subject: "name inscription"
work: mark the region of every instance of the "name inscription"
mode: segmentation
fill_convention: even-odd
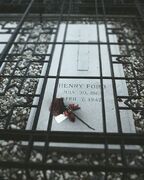
[[[75,101],[80,102],[78,101],[83,102],[101,102],[101,87],[100,83],[59,83],[59,87],[63,96],[66,101],[77,102]],[[106,85],[103,85],[104,90],[106,87]]]

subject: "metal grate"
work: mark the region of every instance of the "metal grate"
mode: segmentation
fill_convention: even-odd
[[[144,74],[143,45],[144,41],[143,30],[143,12],[141,8],[144,4],[140,1],[120,0],[79,0],[77,1],[73,0],[49,1],[51,0],[35,1],[8,0],[10,1],[1,1],[0,8],[2,13],[0,17],[0,48],[1,52],[0,71],[0,154],[0,176],[6,179],[59,179],[57,178],[68,179],[90,179],[94,178],[105,179],[144,179],[144,170],[143,151],[144,139],[143,135],[144,129]],[[41,111],[48,80],[55,80],[52,98],[52,103],[57,95],[60,80],[72,80],[99,80],[100,84],[101,107],[103,128],[103,132],[82,132],[52,131],[53,116],[51,111],[49,117],[49,122],[45,130],[37,130]],[[99,60],[99,75],[89,76],[65,75],[61,75],[61,71],[65,49],[68,45],[97,46]],[[68,28],[73,24],[79,23],[88,24],[94,24],[96,32],[97,40],[87,42],[79,41],[67,41]],[[112,89],[114,97],[114,105],[116,114],[117,132],[111,132],[107,131],[107,120],[104,83],[110,80],[112,83]],[[136,129],[135,133],[123,132],[121,111],[132,111]],[[77,145],[84,144],[103,145],[103,149],[92,148],[69,148],[51,147],[50,143],[76,143]],[[106,46],[108,50],[108,55],[111,75],[104,75],[102,58],[103,58],[102,46]],[[50,71],[54,60],[54,56],[57,46],[61,46],[61,50],[58,59],[58,67],[55,75],[51,75]],[[126,82],[128,90],[128,95],[118,95],[117,82]],[[34,119],[31,128],[26,129],[29,117],[32,109],[35,109]],[[124,76],[116,76],[116,71],[115,67],[121,65],[124,70]],[[101,23],[104,27],[106,41],[101,41],[100,28]],[[59,32],[62,24],[65,24],[63,33],[62,40],[58,41]],[[120,50],[120,54],[115,54],[111,51],[113,46],[118,46]],[[38,94],[37,89],[40,79],[42,82],[41,90]],[[120,146],[117,151],[110,149],[116,145]],[[114,35],[117,37],[117,41],[112,41],[110,37]],[[42,147],[36,147],[35,143],[43,143]],[[127,150],[131,147],[138,146],[134,151]],[[45,65],[48,65],[43,75],[42,70]],[[37,103],[34,103],[34,99],[37,99]],[[26,9],[24,13],[22,7]],[[14,15],[8,13],[15,13]]]

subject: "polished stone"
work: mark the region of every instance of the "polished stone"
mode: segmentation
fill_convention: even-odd
[[[74,113],[96,130],[91,130],[85,125],[77,119],[74,123],[67,119],[58,124],[53,117],[52,122],[51,130],[54,131],[79,132],[104,132],[104,119],[106,122],[106,132],[118,132],[118,122],[113,89],[113,83],[111,79],[103,79],[103,87],[99,79],[93,78],[96,76],[100,76],[100,59],[102,66],[102,73],[104,77],[111,76],[111,69],[110,64],[109,51],[107,45],[101,45],[99,48],[98,45],[89,45],[85,44],[73,45],[68,44],[70,45],[65,45],[64,50],[61,67],[60,76],[64,77],[60,79],[57,87],[57,93],[56,97],[64,97],[64,102],[67,106],[70,103],[80,104],[79,105],[81,108]],[[40,113],[37,126],[37,130],[47,130],[50,119],[49,118],[49,108],[52,101],[53,94],[55,87],[55,78],[50,78],[52,79],[48,79]],[[69,25],[66,41],[75,41],[82,42],[97,41],[95,25],[78,25]],[[120,116],[122,127],[122,131],[125,133],[135,133],[135,129],[132,112],[124,110],[125,111],[120,111]],[[56,45],[50,71],[50,75],[56,76],[58,68],[60,53],[61,53],[62,45]],[[127,96],[128,94],[127,86],[125,81],[116,81],[117,94]],[[121,64],[114,64],[114,75],[117,77],[124,77],[124,73],[123,68]],[[51,143],[51,146],[70,147],[84,147],[88,145],[83,144],[79,145],[75,144],[61,143]],[[27,129],[31,129],[36,110],[34,107],[31,111],[29,120],[27,125]],[[106,42],[105,30],[104,26],[100,25],[101,30],[101,34],[100,38],[101,42]],[[119,50],[117,46],[112,46],[111,50],[113,54],[119,54]],[[41,78],[37,89],[37,93],[40,93],[43,82]],[[95,145],[89,144],[88,147],[91,148],[103,148],[103,145]],[[112,35],[114,36],[110,36],[110,41],[117,41],[116,36]],[[45,63],[42,74],[46,74],[45,73],[48,64]],[[60,32],[62,34],[64,30],[65,25],[61,25]],[[79,77],[75,79],[71,78],[64,78],[65,76]],[[35,98],[34,104],[37,104],[39,98]],[[120,146],[111,146],[111,148],[117,149]],[[102,104],[104,103],[105,113],[102,109]],[[58,41],[62,40],[62,39],[59,33],[59,37]],[[80,78],[81,77],[88,77],[88,79],[84,79]],[[104,95],[102,99],[102,89],[104,93]],[[87,32],[91,32],[91,33],[87,35]],[[100,53],[98,52],[100,47]],[[101,58],[99,57],[101,54]]]

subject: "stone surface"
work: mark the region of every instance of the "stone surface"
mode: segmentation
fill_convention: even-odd
[[[0,26],[0,42],[4,44],[0,44],[0,52],[1,54],[4,49],[6,45],[6,44],[10,38],[11,36],[12,35],[8,33],[6,34],[2,33],[6,31],[3,31],[3,29],[1,25]],[[0,66],[0,74],[1,72],[4,67],[5,62],[4,64],[3,62]]]
[[[91,132],[103,132],[103,120],[102,103],[101,88],[103,88],[105,109],[106,121],[107,132],[118,132],[115,104],[112,83],[112,79],[103,79],[103,87],[102,86],[99,79],[91,79],[95,76],[100,76],[99,54],[97,45],[65,45],[61,68],[60,76],[77,76],[81,77],[86,76],[90,78],[84,79],[79,78],[75,79],[71,78],[63,78],[59,80],[57,95],[57,97],[64,97],[64,101],[66,105],[70,103],[80,104],[81,109],[76,111],[76,115],[82,119],[95,129],[95,131],[91,130],[77,119],[75,123],[71,123],[68,119],[58,124],[53,118],[51,130],[54,131]],[[96,32],[96,25],[69,25],[66,41],[78,41],[82,42],[97,41]],[[37,127],[37,130],[47,130],[49,119],[49,108],[52,100],[54,89],[55,83],[55,79],[48,79],[45,92]],[[121,120],[122,126],[122,131],[128,133],[135,133],[135,128],[131,111],[120,111]],[[108,48],[106,45],[101,45],[100,48],[101,52],[102,72],[103,76],[111,76],[110,63]],[[60,45],[56,45],[55,51],[50,71],[50,75],[56,76],[57,74],[59,59],[62,46]],[[120,81],[116,80],[117,95],[128,95],[127,85],[125,81]],[[103,145],[90,145],[88,146],[84,144],[79,145],[75,144],[57,143],[51,143],[50,146],[71,147],[83,147],[92,148],[94,147],[103,148]],[[114,64],[114,73],[116,77],[124,77],[123,67],[119,64]],[[27,129],[31,129],[33,122],[36,110],[35,108],[32,108],[27,126]],[[106,42],[105,29],[103,25],[98,26],[101,30],[101,34],[100,38],[101,42]],[[118,47],[112,46],[111,50],[113,54],[119,54]],[[41,78],[36,93],[40,93],[43,81]],[[111,36],[109,41],[116,42],[116,36]],[[45,63],[42,73],[44,75],[48,64]],[[60,32],[62,35],[64,30],[64,25],[61,25]],[[34,98],[34,104],[38,104],[38,98]],[[119,148],[119,146],[110,146],[115,149]],[[61,41],[61,37],[59,33],[59,37],[58,41]],[[91,32],[89,36],[86,32]]]

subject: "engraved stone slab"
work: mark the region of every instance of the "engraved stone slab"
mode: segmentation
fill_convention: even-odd
[[[64,77],[60,78],[59,81],[57,93],[56,97],[63,97],[66,105],[70,103],[80,104],[81,109],[76,111],[76,115],[82,119],[95,129],[94,131],[90,129],[77,119],[74,123],[70,122],[68,119],[58,124],[53,117],[51,131],[81,132],[104,132],[103,122],[104,120],[102,108],[102,104],[101,87],[104,91],[105,116],[106,120],[106,128],[107,132],[118,132],[116,112],[115,105],[113,89],[112,80],[110,79],[103,79],[103,88],[102,86],[99,79],[91,78],[95,76],[100,76],[99,56],[98,51],[98,45],[65,45],[61,68],[60,75]],[[47,130],[48,125],[49,121],[49,109],[52,99],[55,86],[55,78],[50,78],[52,79],[48,79],[45,92],[40,114],[37,126],[37,130]],[[79,25],[78,28],[80,29],[75,37],[77,25],[69,25],[68,32],[67,40],[70,41],[71,36],[71,39],[76,41],[83,40],[82,38],[78,39],[78,37],[84,37],[85,41],[88,41],[88,36],[81,34],[81,29],[87,29],[87,32],[92,31],[95,33],[93,39],[97,41],[95,34],[96,30],[96,26],[90,24],[88,29],[87,24],[86,27]],[[120,114],[121,117],[122,131],[128,133],[135,133],[135,128],[131,111],[121,111]],[[110,61],[108,53],[108,48],[105,44],[100,46],[101,54],[102,70],[103,76],[111,76],[110,65]],[[60,54],[62,47],[61,45],[56,45],[55,51],[52,62],[50,71],[50,75],[56,76],[57,72]],[[70,143],[50,143],[50,146],[57,147],[66,147],[85,148],[83,147],[92,148],[103,148],[103,145],[96,145],[88,144],[90,145],[83,144],[79,145]],[[128,95],[127,85],[125,81],[116,81],[117,95]],[[114,67],[114,72],[116,77],[124,77],[124,73],[122,65],[116,64]],[[35,115],[36,109],[32,108],[26,129],[31,129]],[[36,93],[41,93],[41,87],[44,80],[40,79]],[[87,79],[77,78],[76,79],[70,78],[63,78],[66,76],[81,76],[79,77],[87,76]],[[45,63],[42,73],[44,75],[48,64]],[[62,24],[59,32],[63,34],[64,28]],[[105,30],[104,26],[99,26],[102,30],[103,34],[105,34]],[[113,52],[117,54],[118,49],[113,46]],[[37,104],[39,99],[36,97],[33,104]],[[119,149],[119,146],[110,146],[114,149]],[[106,41],[105,36],[103,36],[103,41]],[[39,143],[38,143],[35,145],[44,145]],[[128,149],[133,148],[129,146]],[[116,39],[115,35],[113,38]]]
[[[89,47],[87,46],[82,46],[84,47],[79,46],[78,48],[77,57],[78,55],[77,60],[77,70],[80,71],[88,71],[89,67]]]

